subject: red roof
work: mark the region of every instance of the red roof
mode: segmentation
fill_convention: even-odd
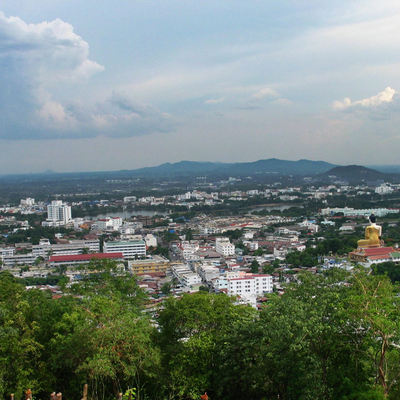
[[[390,257],[389,253],[386,253],[381,255],[369,256],[370,261],[371,260],[376,260],[385,259],[385,258],[389,259]]]
[[[375,248],[365,248],[363,249],[366,256],[374,256],[388,254],[392,252],[395,252],[395,249],[392,247],[379,247]]]
[[[119,252],[120,253],[98,253],[86,254],[70,255],[56,256],[52,256],[49,258],[49,262],[72,261],[86,261],[94,259],[123,259],[123,253]]]

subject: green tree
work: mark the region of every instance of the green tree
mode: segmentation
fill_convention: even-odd
[[[161,290],[161,292],[166,295],[170,293],[172,284],[171,282],[166,282],[162,285]]]
[[[353,275],[351,281],[350,294],[346,303],[354,328],[362,332],[362,335],[365,342],[365,352],[369,357],[369,361],[372,368],[375,383],[381,387],[386,398],[394,388],[398,390],[398,378],[400,375],[400,367],[398,361],[400,358],[400,350],[398,344],[400,340],[400,321],[398,317],[398,311],[400,304],[400,300],[394,287],[387,276],[374,276],[368,275],[363,271],[359,271]]]
[[[251,307],[235,306],[232,299],[224,295],[209,294],[203,291],[190,295],[184,294],[181,299],[168,298],[164,305],[164,309],[160,311],[159,320],[160,331],[158,339],[161,349],[163,368],[166,374],[164,383],[168,393],[176,398],[197,399],[200,393],[206,391],[211,394],[215,386],[215,381],[219,378],[214,374],[217,369],[216,361],[217,343],[231,331],[232,327],[244,320],[253,320],[255,312]]]
[[[257,260],[253,260],[251,264],[251,273],[255,273],[255,274],[259,272],[259,269],[260,265]]]

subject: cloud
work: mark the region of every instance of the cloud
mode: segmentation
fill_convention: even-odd
[[[53,21],[36,24],[28,24],[18,17],[7,17],[0,11],[0,97],[0,139],[43,139],[92,137],[102,135],[113,137],[124,137],[147,134],[153,132],[169,132],[176,122],[171,116],[158,110],[150,105],[135,101],[123,93],[113,92],[97,103],[91,105],[77,98],[63,99],[65,87],[70,94],[94,74],[104,71],[104,67],[89,59],[89,44],[74,32],[73,26],[59,19]]]
[[[342,101],[336,101],[332,104],[332,108],[336,110],[344,110],[352,108],[360,109],[367,108],[375,108],[385,104],[385,103],[389,103],[393,101],[394,96],[396,92],[393,88],[388,87],[383,91],[374,96],[353,102],[351,102],[350,98],[346,98]]]
[[[272,103],[275,104],[284,106],[288,106],[294,104],[292,101],[286,98],[280,98],[278,99],[273,101]]]
[[[206,104],[216,104],[221,103],[225,101],[225,99],[223,96],[222,98],[212,99],[207,100],[203,103]]]
[[[279,97],[279,93],[278,93],[274,90],[268,87],[266,87],[251,95],[251,99],[254,100],[262,100],[266,98],[274,98]]]

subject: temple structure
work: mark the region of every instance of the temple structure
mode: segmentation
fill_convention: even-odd
[[[354,251],[349,253],[350,260],[362,263],[367,266],[378,263],[387,261],[400,262],[400,252],[392,247],[386,247],[381,237],[382,233],[382,227],[376,224],[376,219],[374,213],[369,217],[370,225],[365,228],[365,238],[358,241],[358,248]]]

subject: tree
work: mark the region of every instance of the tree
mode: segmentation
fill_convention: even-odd
[[[259,271],[260,264],[259,264],[257,260],[253,260],[251,264],[251,272],[254,273],[258,273]]]
[[[266,274],[271,274],[275,271],[275,267],[274,264],[271,264],[267,263],[263,265],[263,273]]]
[[[168,298],[164,304],[164,309],[160,311],[158,320],[160,329],[158,340],[161,349],[163,366],[165,373],[165,384],[169,393],[177,398],[197,399],[200,393],[206,391],[211,394],[215,386],[215,381],[219,378],[214,374],[217,369],[216,360],[217,344],[231,331],[232,327],[241,321],[249,319],[253,320],[255,310],[249,307],[233,305],[233,300],[225,295],[210,294],[201,291],[191,295],[184,294],[182,299]]]
[[[377,264],[372,264],[371,268],[375,276],[376,275],[387,275],[390,279],[392,283],[400,282],[400,266],[394,263],[395,262],[384,262]]]
[[[172,284],[171,282],[166,282],[162,285],[161,290],[161,292],[166,295],[170,293]]]
[[[398,378],[400,375],[400,367],[398,363],[400,356],[400,351],[398,343],[400,342],[400,321],[398,317],[398,311],[400,304],[400,300],[394,287],[387,276],[375,276],[367,275],[364,271],[360,270],[353,275],[351,281],[350,296],[346,299],[346,303],[354,329],[360,331],[365,343],[365,350],[373,367],[375,383],[381,387],[386,398],[393,389],[398,388]]]

